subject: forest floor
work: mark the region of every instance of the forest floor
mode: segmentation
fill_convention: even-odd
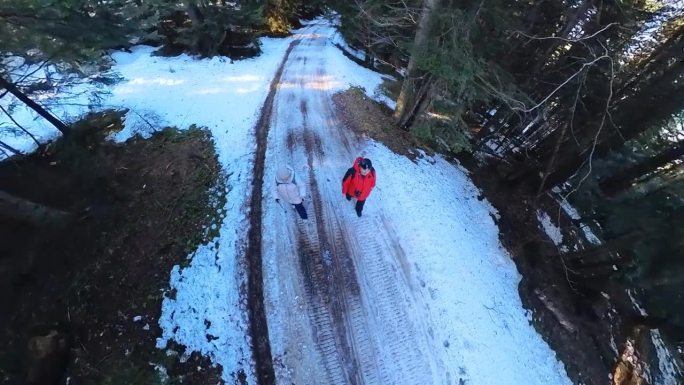
[[[212,235],[211,225],[216,222],[217,194],[211,192],[222,183],[213,145],[206,131],[195,129],[180,131],[168,128],[145,140],[134,138],[122,144],[106,141],[104,131],[121,127],[121,120],[116,113],[91,115],[73,134],[23,158],[16,158],[0,163],[0,177],[5,192],[75,214],[75,219],[60,230],[32,227],[20,222],[3,219],[0,228],[0,288],[2,292],[0,319],[0,382],[36,384],[68,383],[73,384],[125,384],[184,383],[218,383],[222,371],[198,353],[185,354],[181,346],[170,346],[165,350],[155,349],[161,303],[168,288],[168,273],[174,265],[185,265],[189,253]]]

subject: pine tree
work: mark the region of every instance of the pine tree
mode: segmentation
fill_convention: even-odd
[[[154,8],[160,15],[161,22],[160,33],[163,37],[165,46],[163,51],[170,53],[187,52],[204,56],[226,55],[232,58],[237,58],[253,56],[261,52],[257,37],[258,29],[263,22],[261,6],[255,2],[233,3],[217,1],[195,0],[187,0],[182,4],[167,0],[161,0]]]
[[[418,115],[422,113],[425,109],[430,100],[431,87],[433,82],[432,77],[430,73],[420,68],[418,64],[424,49],[428,46],[431,35],[435,35],[434,28],[435,20],[439,11],[440,0],[426,0],[423,6],[412,47],[412,51],[409,59],[401,90],[398,96],[394,116],[397,126],[402,129],[408,129],[413,123]]]
[[[291,29],[299,26],[299,12],[301,5],[301,0],[268,0],[265,9],[265,26],[267,34],[277,36],[284,36],[289,34]]]
[[[684,139],[673,143],[664,150],[637,163],[612,175],[601,180],[599,184],[604,193],[608,196],[614,196],[630,187],[634,181],[656,171],[659,168],[669,164],[672,162],[684,157]]]

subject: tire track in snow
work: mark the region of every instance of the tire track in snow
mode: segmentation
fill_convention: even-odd
[[[298,248],[298,261],[301,272],[311,329],[315,346],[322,360],[322,365],[327,378],[320,378],[318,383],[329,385],[340,385],[352,383],[349,377],[344,361],[340,356],[339,349],[340,344],[335,331],[335,322],[330,311],[331,303],[336,295],[333,288],[328,284],[330,277],[329,268],[332,256],[329,250],[324,247],[324,243],[319,236],[318,226],[314,218],[320,217],[320,200],[316,198],[315,192],[312,192],[313,215],[306,221],[297,221],[296,226],[296,233]],[[302,174],[299,181],[308,186],[312,186],[312,172]],[[304,132],[291,133],[291,131],[288,135],[296,136],[297,143],[305,143]],[[305,147],[296,149],[309,161],[309,157],[305,152]]]
[[[342,223],[348,220],[335,215],[341,210],[338,204],[332,204],[327,210],[338,221],[336,234],[346,243],[346,255],[340,260],[363,267],[357,279],[355,270],[351,281],[363,283],[362,299],[355,301],[365,307],[359,311],[362,322],[349,322],[358,338],[359,350],[369,345],[372,356],[368,362],[377,362],[377,371],[382,381],[368,381],[367,383],[389,384],[398,382],[409,384],[423,383],[426,379],[432,384],[435,379],[434,375],[440,372],[438,362],[433,362],[428,358],[432,344],[429,327],[419,319],[413,319],[411,309],[418,310],[414,304],[415,298],[403,297],[413,292],[410,269],[404,250],[395,240],[396,236],[381,212],[379,221],[372,216],[350,219],[356,222],[352,229]],[[341,144],[351,156],[352,139],[338,122],[330,96],[317,98],[311,108],[321,112],[326,118],[318,130],[326,142],[324,148],[333,149]],[[323,62],[316,70],[316,77],[327,77]],[[335,196],[334,192],[328,191],[327,197]],[[368,344],[361,343],[366,337],[370,340]],[[370,327],[373,331],[372,335],[367,333]]]
[[[381,352],[378,356],[381,367],[382,384],[390,384],[395,382],[397,378],[402,378],[402,383],[411,384],[422,383],[431,372],[429,364],[424,357],[424,348],[413,333],[416,329],[406,310],[410,307],[403,295],[405,291],[400,288],[402,278],[397,277],[393,262],[388,263],[385,256],[394,257],[384,245],[379,243],[372,237],[363,237],[363,246],[357,240],[364,234],[384,233],[384,229],[370,217],[361,217],[353,235],[346,231],[345,238],[351,241],[357,263],[364,265],[362,278],[365,282],[364,286],[367,290],[364,294],[369,311],[373,318],[374,328],[379,333],[375,336],[380,339],[374,342]],[[388,371],[388,366],[398,369],[400,373]]]
[[[327,183],[324,174],[334,168],[340,160],[351,158],[359,151],[358,139],[339,123],[326,88],[331,80],[326,70],[326,59],[317,57],[322,40],[312,34],[313,38],[305,38],[289,60],[293,65],[282,77],[293,89],[280,100],[283,110],[301,110],[302,121],[293,126],[285,115],[283,124],[288,130],[278,137],[282,144],[281,150],[294,164],[307,163],[308,172],[300,173],[297,180],[309,187],[311,204],[306,206],[310,216],[308,221],[295,221],[293,234],[297,246],[295,268],[299,268],[305,300],[305,311],[310,323],[311,339],[318,360],[317,377],[303,382],[322,385],[361,384],[369,385],[402,384],[429,384],[444,383],[440,376],[446,375],[448,384],[452,382],[439,363],[430,362],[435,345],[429,341],[431,332],[428,323],[415,313],[423,314],[407,296],[417,295],[404,289],[411,286],[410,267],[401,247],[395,240],[393,230],[383,221],[372,216],[357,218],[349,208],[349,216],[343,212],[348,208],[336,189],[337,183]],[[295,60],[302,51],[311,51],[308,70],[304,70],[303,60]],[[356,266],[362,266],[363,270],[357,272]]]
[[[334,263],[335,267],[334,277],[341,277],[340,281],[345,287],[340,296],[344,302],[346,310],[346,321],[343,326],[347,331],[356,358],[360,364],[360,369],[364,384],[385,384],[389,382],[379,380],[379,372],[376,358],[377,354],[368,324],[368,317],[364,310],[361,295],[361,290],[357,280],[357,275],[352,256],[349,252],[350,248],[349,242],[345,237],[340,219],[332,205],[328,204],[327,212],[332,214],[332,218],[326,220],[333,242],[335,253]],[[343,254],[338,250],[344,250]]]
[[[298,232],[299,262],[304,278],[304,283],[312,324],[312,335],[322,358],[327,377],[323,383],[333,385],[341,385],[350,383],[345,370],[342,366],[337,351],[338,342],[334,332],[333,321],[329,313],[328,308],[331,298],[330,292],[326,282],[325,264],[316,232],[312,227],[300,223],[297,227]]]
[[[309,276],[313,279],[312,285],[325,288],[324,290],[335,295],[327,295],[326,309],[316,309],[315,314],[325,311],[332,322],[328,326],[328,332],[335,332],[331,337],[334,344],[319,345],[322,354],[328,366],[343,365],[343,382],[335,382],[335,384],[350,384],[354,385],[363,383],[359,377],[356,358],[352,350],[352,345],[347,334],[344,318],[345,311],[343,298],[344,288],[335,280],[336,274],[333,261],[338,258],[340,252],[349,255],[343,250],[333,250],[330,243],[328,230],[325,224],[324,211],[319,186],[314,174],[314,155],[321,157],[323,153],[320,137],[311,131],[308,125],[308,107],[306,101],[302,99],[300,109],[303,118],[304,142],[309,170],[309,182],[314,209],[317,236],[318,240],[316,254],[312,260],[322,260],[323,264],[317,264],[322,269],[321,274]],[[319,324],[319,320],[315,319],[316,327],[323,326]],[[340,380],[336,376],[335,381]]]
[[[250,227],[248,231],[248,236],[246,252],[246,260],[248,264],[248,303],[249,325],[253,347],[252,352],[255,363],[256,376],[259,385],[275,385],[275,377],[268,333],[267,320],[264,307],[262,272],[262,244],[261,240],[262,228],[262,206],[264,167],[269,125],[271,120],[274,99],[285,65],[292,50],[299,44],[300,40],[294,40],[287,49],[271,83],[269,93],[263,105],[255,130],[257,145],[254,167],[254,178],[252,182],[252,191],[250,203]]]
[[[322,159],[324,155],[321,138],[309,125],[307,117],[308,107],[304,99],[299,105],[304,117],[304,143],[308,159],[310,173],[309,177],[313,200],[315,204],[316,227],[325,263],[326,272],[320,285],[325,285],[332,294],[327,310],[332,318],[332,327],[335,333],[338,351],[323,352],[329,361],[342,360],[348,380],[346,384],[380,384],[375,361],[375,352],[360,297],[360,289],[356,276],[356,271],[349,251],[349,247],[341,229],[341,224],[330,202],[322,199],[322,192],[313,173],[314,155]]]

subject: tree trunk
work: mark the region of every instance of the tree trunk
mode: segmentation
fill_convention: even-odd
[[[548,177],[553,169],[553,166],[556,161],[561,144],[565,136],[568,126],[571,123],[569,122],[563,125],[563,127],[560,131],[557,141],[550,159],[545,170],[542,175],[541,182],[536,193],[537,198],[541,195],[544,190],[544,186]]]
[[[416,61],[417,51],[422,47],[426,46],[430,36],[430,27],[432,23],[432,19],[437,9],[440,0],[425,0],[421,16],[414,39],[412,53],[408,63],[406,72],[400,93],[397,99],[396,107],[393,116],[398,127],[407,131],[419,113],[421,108],[426,106],[426,100],[430,86],[430,80],[428,76],[417,68]]]
[[[9,194],[0,190],[0,215],[25,223],[38,227],[62,228],[69,224],[74,219],[73,214],[53,208],[29,201]]]
[[[671,162],[674,160],[684,156],[684,141],[679,141],[666,150],[658,154],[628,168],[616,174],[599,181],[599,185],[606,196],[612,197],[629,188],[634,180],[642,176],[654,171],[658,168]]]
[[[0,87],[4,88],[49,122],[66,136],[70,132],[70,128],[49,112],[32,100],[22,92],[13,84],[6,80],[4,77],[0,76]]]
[[[415,121],[418,116],[424,111],[429,103],[431,87],[432,86],[431,79],[427,74],[425,77],[420,79],[415,79],[411,81],[412,90],[409,98],[404,107],[404,113],[398,117],[397,126],[402,129],[408,131]],[[406,79],[404,83],[406,85]]]
[[[629,94],[636,89],[636,85],[646,77],[657,71],[657,66],[667,64],[667,59],[674,56],[671,55],[676,55],[684,49],[684,25],[682,25],[664,42],[660,44],[650,53],[649,57],[641,62],[638,68],[633,71],[633,75],[616,90],[615,95],[619,98]]]
[[[684,104],[684,86],[681,86],[684,72],[684,62],[676,64],[660,77],[647,87],[641,90],[640,94],[643,98],[634,97],[621,103],[616,112],[612,113],[613,118],[619,129],[619,133],[611,127],[603,127],[604,132],[610,132],[609,136],[600,138],[593,151],[593,158],[603,157],[611,150],[619,147],[627,141],[636,137],[647,129],[670,116],[674,113],[679,112]],[[591,142],[582,154],[565,154],[559,158],[561,163],[548,178],[543,188],[545,190],[566,181],[579,170],[580,166],[591,154]],[[670,92],[662,92],[673,88],[673,84],[675,89]],[[644,108],[644,106],[652,106],[652,108]],[[568,149],[574,153],[573,148]]]
[[[583,0],[575,12],[570,15],[562,31],[556,36],[558,38],[551,39],[549,45],[543,54],[539,57],[542,59],[538,61],[533,72],[538,74],[546,64],[550,61],[553,54],[561,44],[567,44],[567,41],[562,39],[569,39],[571,33],[578,23],[591,7],[593,2],[592,0]]]
[[[366,68],[374,69],[374,58],[373,54],[371,50],[372,45],[371,38],[371,22],[367,19],[365,19],[364,24],[365,31],[365,35],[363,43],[364,55],[364,64],[368,67]],[[372,19],[373,17],[371,9],[368,12],[368,18]]]
[[[186,6],[186,10],[191,21],[195,27],[199,27],[204,21],[204,16],[202,11],[198,5],[195,0],[188,0]]]
[[[6,150],[14,154],[15,155],[19,155],[20,153],[20,151],[14,148],[2,141],[0,141],[0,147],[4,150]]]
[[[185,9],[191,22],[192,28],[195,28],[195,33],[192,34],[192,38],[191,49],[203,56],[211,55],[209,51],[209,47],[211,44],[211,40],[207,35],[206,30],[203,31],[201,28],[204,22],[204,16],[203,11],[197,3],[197,0],[188,0]]]

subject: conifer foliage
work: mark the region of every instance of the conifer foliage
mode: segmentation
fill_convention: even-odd
[[[102,2],[78,0],[51,1],[43,0],[1,0],[0,5],[0,39],[3,43],[2,54],[27,55],[33,60],[52,59],[66,61],[98,60],[101,56],[102,50],[129,45],[132,38],[145,38],[144,29],[155,20],[144,15],[143,8],[133,1],[123,0],[115,0],[108,2]]]
[[[164,52],[169,54],[185,52],[206,56],[224,55],[234,58],[254,56],[260,52],[257,36],[258,28],[263,22],[262,6],[256,2],[232,2],[196,0],[187,0],[183,3],[164,0],[160,0],[153,7],[153,11],[159,15],[160,20],[159,33],[163,38],[161,42],[165,45]]]

